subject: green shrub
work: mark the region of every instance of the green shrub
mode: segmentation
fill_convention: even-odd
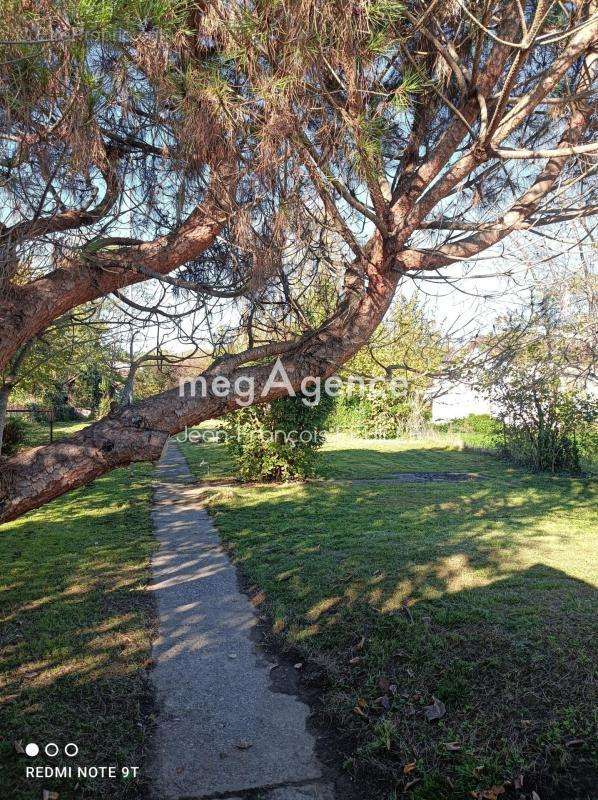
[[[365,436],[370,424],[371,416],[372,412],[371,405],[367,399],[356,396],[349,396],[344,393],[335,398],[331,411],[326,421],[327,430],[342,431],[347,431],[359,436]]]
[[[34,424],[25,418],[18,416],[8,416],[4,429],[2,441],[2,455],[7,456],[14,454],[20,448],[26,444],[32,437],[34,429]]]
[[[422,406],[419,398],[413,395],[397,395],[388,384],[377,384],[364,394],[343,392],[335,399],[333,408],[327,420],[328,430],[346,431],[363,438],[391,439],[417,433],[426,427],[431,417],[430,409],[426,405]]]
[[[578,431],[576,435],[576,442],[579,454],[579,457],[582,468],[588,469],[593,472],[598,471],[598,424],[585,425],[583,430]]]
[[[448,422],[436,424],[434,430],[451,434],[459,434],[466,446],[483,449],[494,449],[499,446],[502,438],[502,426],[500,422],[488,414],[472,414],[466,417],[454,419]]]
[[[569,391],[563,391],[556,385],[511,386],[503,394],[503,452],[511,459],[541,471],[556,472],[560,471],[579,472],[584,463],[594,464],[596,459],[598,403],[587,396]]]
[[[31,411],[31,417],[34,421],[43,425],[48,425],[49,421],[48,408],[52,411],[53,420],[63,422],[74,421],[78,419],[76,411],[72,406],[65,403],[58,403],[51,406],[38,403],[28,403],[26,407]]]
[[[324,440],[324,425],[331,408],[331,399],[324,395],[316,406],[305,406],[301,396],[278,399],[268,404],[239,410],[228,416],[225,421],[225,426],[227,445],[240,477],[244,480],[278,481],[310,476],[314,474],[318,451]]]
[[[489,414],[476,414],[470,413],[468,416],[460,420],[453,421],[458,424],[457,430],[465,432],[484,434],[490,437],[495,434],[500,427],[496,420]]]

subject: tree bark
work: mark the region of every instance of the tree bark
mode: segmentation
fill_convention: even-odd
[[[118,402],[119,407],[131,406],[134,401],[134,390],[136,375],[139,368],[139,363],[134,363],[130,365],[125,382],[119,393]]]
[[[4,369],[21,346],[35,337],[57,318],[76,307],[122,288],[148,280],[147,275],[135,270],[135,265],[146,267],[156,274],[165,275],[198,256],[211,245],[224,226],[229,214],[216,200],[209,198],[194,211],[177,231],[145,244],[96,253],[87,258],[84,254],[70,265],[66,265],[24,286],[12,284],[6,287],[0,306],[0,370]]]
[[[3,444],[4,430],[6,425],[8,402],[11,389],[10,385],[3,384],[0,390],[0,455],[1,457]]]
[[[178,387],[117,411],[64,441],[28,450],[4,461],[0,471],[0,522],[8,521],[98,477],[113,469],[137,461],[158,459],[169,436],[207,419],[217,418],[238,407],[234,395],[218,397],[208,391],[205,397],[180,396]],[[389,269],[387,259],[378,251],[379,264],[374,268],[370,262],[368,291],[362,298],[347,299],[330,321],[314,333],[306,335],[292,345],[281,344],[281,362],[295,391],[306,376],[328,377],[368,341],[389,307],[399,279],[399,272]],[[257,405],[288,394],[285,389],[278,387],[263,393],[275,362],[245,368],[238,365],[238,357],[233,356],[205,372],[208,387],[213,376],[224,375],[233,385],[237,378],[246,377],[254,381]]]
[[[475,61],[468,92],[465,72],[460,77],[461,100],[452,108],[440,137],[432,136],[420,162],[421,140],[408,149],[403,173],[389,198],[379,187],[387,184],[384,170],[367,178],[375,213],[360,203],[317,157],[304,162],[315,190],[321,195],[333,224],[357,257],[346,273],[344,302],[321,328],[296,340],[252,353],[252,363],[280,353],[294,388],[308,375],[327,377],[369,340],[391,302],[400,275],[405,271],[433,269],[475,256],[521,227],[542,209],[542,202],[556,186],[572,146],[582,145],[590,127],[585,102],[573,104],[569,130],[561,141],[563,155],[557,148],[532,185],[499,219],[475,226],[472,236],[451,238],[434,252],[407,248],[410,237],[459,185],[508,143],[510,135],[558,85],[576,60],[586,52],[586,66],[575,81],[583,90],[593,71],[596,30],[596,0],[580,0],[560,54],[524,89],[524,94],[511,95],[533,50],[527,33],[519,44],[519,19],[507,14],[485,59]],[[231,203],[217,199],[232,196],[223,189],[232,179],[213,170],[211,192],[177,230],[152,242],[107,249],[107,241],[97,252],[85,251],[49,274],[26,285],[9,282],[0,302],[0,370],[5,369],[19,349],[60,315],[84,303],[151,277],[163,276],[196,258],[209,247],[232,215]],[[0,521],[11,519],[120,465],[158,457],[168,436],[208,418],[221,416],[235,407],[234,397],[180,397],[175,389],[114,412],[67,441],[23,452],[10,459],[0,459]],[[206,375],[223,374],[233,381],[242,375],[255,380],[257,393],[261,393],[273,364],[241,368],[249,359],[238,353],[218,363]],[[329,184],[349,204],[377,226],[371,242],[361,247],[336,205]],[[257,402],[266,402],[285,393],[280,388],[260,397]],[[545,0],[537,4],[534,20],[544,19]],[[68,213],[55,223],[71,225]],[[472,225],[466,213],[464,233]],[[20,232],[30,235],[40,228],[24,229]],[[501,91],[495,91],[506,71]]]

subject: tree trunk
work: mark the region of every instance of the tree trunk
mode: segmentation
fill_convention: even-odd
[[[3,384],[0,390],[0,454],[1,456],[5,425],[6,425],[8,402],[10,394],[11,388],[9,385]]]
[[[178,387],[119,410],[67,439],[50,445],[29,449],[5,461],[0,472],[0,522],[8,521],[98,477],[115,468],[137,461],[158,459],[169,436],[207,419],[216,418],[238,408],[233,394],[223,398],[208,391],[205,396],[180,395]],[[285,353],[280,359],[294,390],[299,389],[302,380],[309,376],[327,378],[367,342],[388,309],[399,279],[399,272],[379,267],[370,269],[368,289],[365,296],[346,301],[329,322],[317,331],[303,337],[291,346],[282,343],[280,351]],[[288,394],[282,386],[266,389],[274,363],[244,368],[238,366],[238,356],[233,356],[203,373],[209,388],[212,377],[225,375],[233,385],[238,378],[253,380],[257,405]],[[377,258],[386,261],[379,250]]]
[[[138,364],[135,363],[130,365],[126,380],[119,394],[118,401],[118,407],[121,408],[133,405],[134,399],[134,390],[136,375],[139,368]]]

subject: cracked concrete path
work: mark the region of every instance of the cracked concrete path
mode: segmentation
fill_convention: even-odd
[[[149,769],[153,800],[222,797],[259,797],[265,800],[333,800],[332,788],[322,778],[322,770],[314,751],[315,740],[305,727],[310,709],[294,696],[273,691],[270,676],[272,665],[257,648],[251,634],[257,623],[256,613],[246,596],[239,591],[235,570],[223,549],[210,518],[201,505],[184,457],[176,445],[169,443],[158,465],[152,517],[155,533],[160,545],[152,560],[151,590],[156,593],[160,630],[153,647],[154,667],[151,674],[158,706],[154,750]]]

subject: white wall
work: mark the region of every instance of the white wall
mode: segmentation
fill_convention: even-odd
[[[447,390],[439,397],[432,401],[432,422],[441,422],[464,417],[470,414],[491,414],[491,405],[485,397],[464,384],[454,384],[449,387],[442,387]]]

